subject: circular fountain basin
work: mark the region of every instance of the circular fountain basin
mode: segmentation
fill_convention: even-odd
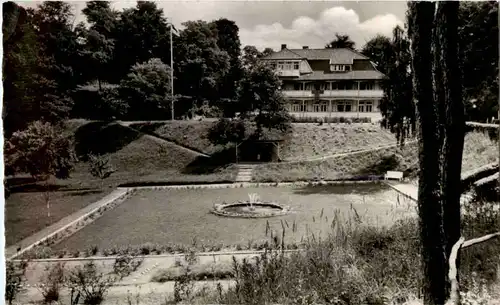
[[[290,207],[282,206],[273,202],[235,202],[237,203],[221,204],[215,205],[213,210],[210,211],[216,215],[228,217],[253,218],[260,218],[273,217],[285,215],[290,211]]]

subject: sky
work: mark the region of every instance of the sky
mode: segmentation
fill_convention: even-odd
[[[403,25],[406,7],[406,1],[283,1],[244,1],[186,0],[184,1],[155,1],[158,7],[163,9],[165,16],[178,27],[184,22],[190,20],[202,20],[209,21],[223,17],[235,21],[240,30],[240,38],[242,46],[253,45],[262,50],[268,46],[277,51],[283,43],[289,48],[300,48],[305,45],[314,48],[321,48],[335,37],[335,33],[346,34],[356,43],[356,47],[360,48],[371,38],[378,34],[382,34],[391,37],[392,29],[397,25]],[[80,11],[85,7],[85,1],[71,1],[75,11],[76,23],[85,20]],[[134,6],[137,1],[112,1],[112,5],[117,11]],[[32,1],[27,2],[15,1],[24,6],[35,7],[39,2]]]

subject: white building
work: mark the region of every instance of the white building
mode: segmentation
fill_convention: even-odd
[[[368,57],[350,49],[310,49],[306,47],[299,49],[289,49],[283,44],[281,50],[261,59],[269,62],[276,70],[283,82],[282,90],[289,103],[289,110],[292,115],[297,116],[323,117],[327,116],[360,117],[371,117],[374,121],[382,118],[379,108],[379,102],[383,95],[383,91],[380,86],[381,80],[386,76],[378,71]]]

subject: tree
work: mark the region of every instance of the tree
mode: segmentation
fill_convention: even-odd
[[[120,84],[120,95],[129,108],[128,115],[129,119],[164,119],[169,117],[169,110],[171,98],[170,94],[171,90],[170,83],[170,67],[157,58],[153,58],[146,62],[134,65],[127,77],[122,80]]]
[[[202,21],[191,21],[183,23],[185,29],[181,31],[176,42],[177,63],[176,68],[176,85],[177,91],[184,96],[189,96],[191,100],[193,110],[203,105],[205,101],[212,103],[221,98],[221,86],[226,76],[230,70],[230,56],[225,50],[221,50],[217,44],[218,39],[216,25]]]
[[[272,129],[276,129],[284,131],[288,130],[291,120],[285,106],[285,100],[281,91],[281,81],[273,69],[267,65],[262,63],[258,63],[246,70],[245,74],[240,84],[239,91],[239,109],[242,117],[247,118],[256,112],[257,114],[254,119],[257,127],[257,135],[261,134],[263,128]]]
[[[271,53],[274,53],[274,50],[273,49],[268,47],[269,48],[265,48],[263,52],[261,54],[262,58],[263,57],[273,54]]]
[[[461,94],[460,71],[458,64],[458,2],[440,2],[436,10],[434,2],[409,2],[407,15],[411,45],[413,80],[413,91],[416,104],[419,133],[419,183],[418,206],[420,237],[422,244],[422,256],[425,276],[423,286],[425,304],[444,304],[449,291],[449,285],[447,281],[448,265],[447,261],[453,245],[460,237],[460,177],[464,136],[464,110]]]
[[[5,2],[3,5],[3,22],[2,26],[3,36],[3,55],[3,117],[5,134],[7,138],[15,131],[26,128],[27,124],[36,119],[39,114],[34,112],[35,102],[32,89],[35,85],[32,76],[35,72],[37,63],[38,49],[35,32],[32,25],[32,18],[28,11],[12,2]]]
[[[468,111],[470,120],[485,121],[495,116],[498,110],[497,104],[499,88],[498,85],[498,51],[499,40],[498,17],[498,3],[494,1],[474,2],[465,1],[460,3],[459,16],[459,30],[460,40],[461,62],[463,70],[464,94],[469,107]],[[470,103],[473,99],[475,103]]]
[[[383,116],[381,123],[382,126],[391,130],[396,136],[397,142],[403,145],[406,138],[414,134],[415,128],[415,106],[412,100],[411,57],[410,50],[410,44],[404,33],[403,29],[396,25],[393,31],[393,37],[390,45],[385,48],[384,54],[380,59],[382,67],[384,67],[387,78],[382,81],[382,87],[384,91],[384,95],[380,102],[380,109]]]
[[[390,38],[379,34],[373,38],[368,41],[363,47],[361,51],[362,54],[370,58],[376,65],[378,70],[383,73],[387,75],[387,66],[390,62],[390,58],[392,58],[393,54],[393,45]]]
[[[224,117],[234,117],[234,106],[236,101],[237,87],[238,83],[242,76],[242,67],[239,59],[241,55],[241,43],[238,35],[239,29],[235,22],[227,19],[222,18],[215,21],[214,22],[217,32],[217,45],[220,50],[227,52],[230,59],[230,65],[228,73],[224,77],[220,86],[221,98],[219,105],[220,108],[224,110]]]
[[[114,53],[112,62],[113,82],[117,83],[127,75],[131,67],[137,63],[145,62],[152,58],[159,58],[164,62],[168,62],[170,58],[170,52],[169,29],[163,10],[158,8],[155,2],[147,1],[137,1],[136,7],[123,10],[117,18],[118,20],[111,36],[114,41]]]
[[[111,176],[115,171],[113,167],[110,162],[110,158],[105,156],[96,156],[91,154],[88,159],[89,159],[89,168],[91,175],[100,179],[101,179],[101,189],[103,188],[103,184],[104,180],[105,179]]]
[[[334,39],[329,43],[324,47],[326,48],[344,48],[355,49],[355,42],[351,40],[349,36],[336,33],[335,35],[335,39]]]
[[[86,6],[82,11],[90,25],[89,29],[79,25],[79,36],[83,45],[83,49],[82,53],[83,59],[86,63],[86,68],[91,79],[97,79],[99,86],[99,90],[101,90],[101,80],[108,80],[112,79],[109,75],[111,69],[109,64],[113,58],[114,48],[114,40],[112,36],[116,26],[117,20],[117,13],[112,10],[108,1],[88,1]]]
[[[48,217],[50,217],[50,177],[55,177],[61,179],[69,178],[73,166],[76,159],[72,144],[70,140],[62,134],[61,130],[56,129],[49,123],[44,123],[40,121],[35,121],[25,130],[15,132],[6,144],[5,153],[6,165],[12,168],[15,172],[28,173],[37,181],[44,181]]]
[[[116,280],[115,276],[106,275],[98,271],[96,265],[93,261],[89,261],[82,266],[77,266],[70,270],[67,279],[68,285],[71,291],[71,295],[75,294],[77,295],[76,299],[82,298],[84,304],[95,305],[101,304],[103,301],[105,296],[115,280]],[[78,304],[77,301],[71,304]]]
[[[248,45],[243,48],[243,52],[241,60],[242,64],[245,68],[248,68],[257,64],[260,58],[267,56],[273,53],[275,51],[271,48],[265,48],[263,52],[261,52],[254,46],[253,46]]]

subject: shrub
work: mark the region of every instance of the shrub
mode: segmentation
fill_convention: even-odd
[[[120,279],[122,279],[138,269],[138,267],[142,264],[143,260],[142,258],[138,258],[134,256],[130,255],[122,255],[118,257],[117,257],[114,263],[113,268],[113,273],[117,275]]]
[[[6,261],[6,270],[5,268],[6,277],[5,298],[9,305],[12,305],[13,300],[20,294],[23,290],[22,286],[25,280],[25,273],[27,266],[27,261],[24,260],[18,263],[10,261]]]
[[[215,123],[211,126],[207,133],[207,137],[210,142],[215,145],[225,145],[229,143],[234,143],[241,142],[245,137],[246,127],[244,121],[240,120],[233,120],[222,118]]]
[[[90,154],[89,154],[88,158],[89,162],[89,168],[91,175],[97,178],[101,179],[101,189],[103,186],[104,179],[105,179],[111,176],[115,171],[115,170],[110,162],[110,160],[109,156],[98,156]]]
[[[102,273],[98,272],[95,262],[91,261],[82,266],[77,266],[72,270],[70,272],[68,276],[68,284],[72,292],[72,300],[74,295],[76,299],[82,298],[85,305],[97,305],[102,303],[105,295],[115,280],[115,278],[111,276],[105,275]]]
[[[42,295],[45,303],[58,302],[60,297],[60,291],[64,282],[64,264],[58,263],[52,266],[45,266],[45,273],[42,277],[40,281],[43,284],[41,290]]]

